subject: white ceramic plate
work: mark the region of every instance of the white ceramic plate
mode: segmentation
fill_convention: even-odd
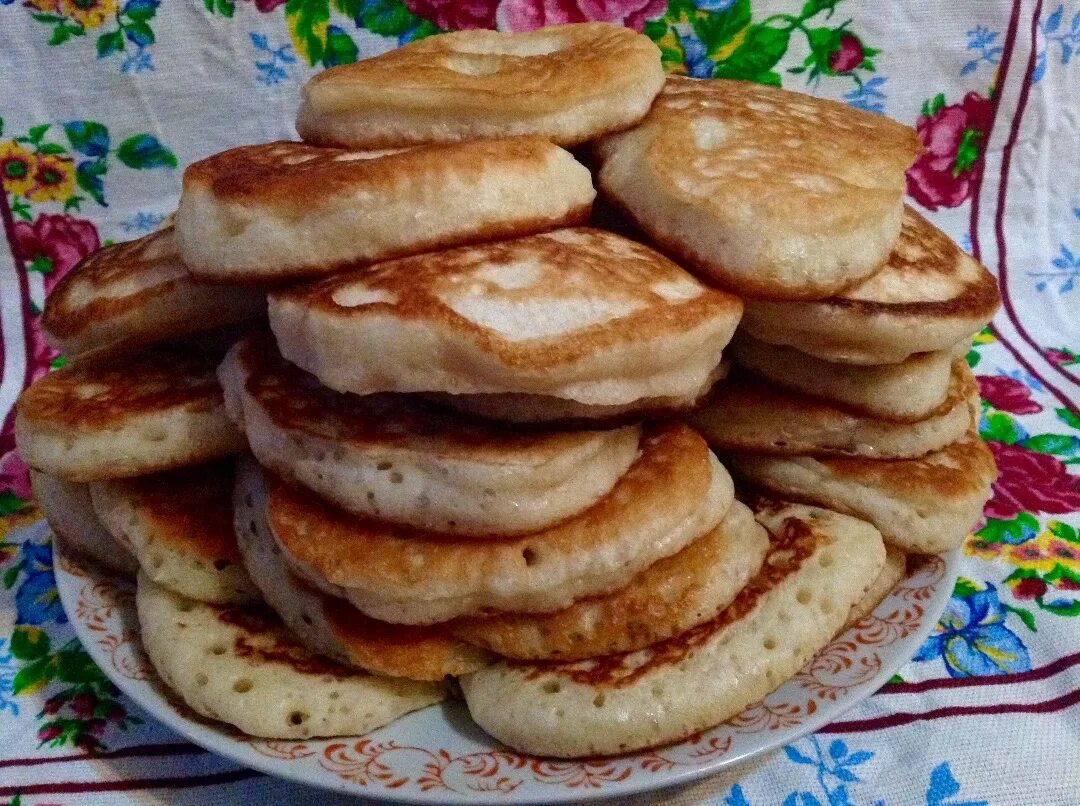
[[[428,803],[556,803],[631,794],[687,782],[790,742],[830,722],[878,689],[913,655],[934,626],[949,599],[956,575],[959,552],[923,560],[873,613],[836,638],[794,678],[763,700],[720,726],[675,745],[608,759],[565,761],[527,757],[501,747],[472,724],[463,703],[451,702],[414,713],[364,737],[301,741],[251,740],[224,725],[207,722],[174,705],[140,647],[133,584],[108,576],[58,551],[55,566],[57,584],[65,611],[88,652],[117,687],[158,720],[200,746],[265,773],[322,788],[379,799]]]

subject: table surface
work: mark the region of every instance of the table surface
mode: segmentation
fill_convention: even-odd
[[[916,126],[928,150],[908,173],[908,199],[999,276],[1004,307],[969,353],[984,399],[980,426],[1001,471],[982,523],[965,544],[961,577],[938,629],[892,682],[841,721],[772,755],[709,780],[640,802],[758,804],[1068,804],[1080,802],[1080,475],[1080,157],[1080,55],[1080,2],[879,2],[859,0],[696,0],[519,0],[171,0],[0,0],[0,73],[3,77],[0,140],[0,208],[6,237],[0,240],[0,421],[0,803],[238,803],[267,798],[278,804],[310,802],[313,792],[254,773],[193,746],[150,720],[107,683],[77,642],[56,597],[51,551],[31,501],[25,467],[14,452],[11,408],[19,390],[60,360],[40,337],[43,296],[82,256],[105,242],[134,238],[158,226],[176,204],[183,165],[226,147],[295,136],[292,121],[300,86],[323,66],[369,56],[442,29],[486,27],[521,30],[552,23],[604,18],[643,30],[661,46],[667,69],[691,74],[770,81],[882,113]]]

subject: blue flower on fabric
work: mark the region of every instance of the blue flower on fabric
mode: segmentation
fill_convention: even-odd
[[[935,631],[922,646],[914,659],[918,661],[929,661],[941,658],[950,676],[957,677],[997,675],[1025,671],[1031,668],[1029,654],[1021,639],[1004,624],[1007,612],[999,599],[994,585],[987,583],[987,588],[952,597]]]
[[[709,12],[720,13],[730,10],[735,4],[737,0],[699,0],[696,4],[696,9]]]
[[[66,623],[67,619],[62,608],[53,573],[53,561],[51,545],[39,544],[27,541],[20,544],[20,556],[18,562],[24,577],[16,592],[15,598],[17,614],[17,625],[40,625],[48,623]]]
[[[706,46],[691,29],[686,31],[678,30],[683,26],[677,26],[676,33],[685,54],[685,65],[689,76],[695,78],[712,78],[715,67],[713,62],[708,56]]]

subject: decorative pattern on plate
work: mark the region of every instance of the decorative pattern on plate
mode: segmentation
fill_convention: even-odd
[[[130,583],[115,580],[69,556],[58,556],[56,577],[63,604],[88,652],[118,687],[163,723],[210,750],[267,773],[342,792],[431,803],[453,802],[465,797],[475,802],[556,803],[597,795],[612,796],[662,787],[693,779],[791,742],[831,721],[881,686],[916,651],[950,598],[958,554],[930,558],[908,568],[908,576],[873,613],[836,638],[793,679],[763,700],[724,724],[677,744],[610,759],[563,760],[535,759],[499,747],[471,723],[462,703],[445,703],[408,716],[365,737],[298,742],[261,740],[239,736],[235,730],[196,718],[168,700],[141,650],[134,627],[137,622]]]

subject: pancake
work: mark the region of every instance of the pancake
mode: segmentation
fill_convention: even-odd
[[[551,614],[505,614],[467,618],[450,623],[449,629],[454,635],[504,656],[529,660],[573,660],[636,650],[680,634],[716,616],[761,568],[768,546],[768,537],[747,507],[735,500],[721,524],[674,555],[658,561],[632,579],[626,587],[604,597],[580,599],[568,608]]]
[[[751,373],[784,388],[822,399],[853,413],[896,423],[912,423],[945,413],[951,406],[948,399],[955,364],[967,350],[967,343],[956,345],[953,349],[915,355],[897,364],[864,366],[826,362],[791,348],[766,344],[741,331],[729,349],[736,363]]]
[[[549,396],[508,393],[498,394],[428,394],[428,398],[462,413],[496,421],[522,424],[535,423],[557,424],[572,427],[595,427],[601,424],[611,426],[620,423],[637,421],[644,417],[657,418],[674,415],[695,409],[704,403],[716,382],[727,376],[730,362],[724,361],[715,368],[701,388],[689,395],[646,398],[622,405],[591,405]]]
[[[885,561],[881,571],[867,590],[861,599],[852,606],[845,629],[872,613],[877,607],[906,576],[906,554],[893,546],[887,544]]]
[[[600,142],[598,149],[602,162],[598,185],[651,239],[705,277],[742,295],[781,299],[815,299],[827,297],[873,274],[886,260],[900,232],[905,173],[920,151],[915,131],[885,117],[834,102],[751,82],[670,77],[648,116],[638,127]]]
[[[861,364],[897,363],[916,353],[946,349],[963,340],[969,340],[988,323],[1000,304],[996,281],[988,271],[913,208],[905,206],[901,235],[883,268],[868,279],[827,299],[809,302],[774,301],[759,299],[745,299],[746,310],[742,323],[747,332],[765,342],[790,346],[827,361]]]
[[[976,433],[970,432],[962,440],[920,458],[891,460],[848,458],[775,457],[731,454],[732,470],[752,483],[785,498],[818,504],[868,520],[879,530],[888,542],[908,553],[941,553],[958,548],[982,513],[983,506],[990,497],[996,469],[992,454]]]
[[[231,501],[235,463],[231,461],[129,479],[91,483],[90,496],[99,519],[116,539],[131,549],[144,573],[153,581],[188,598],[216,604],[243,604],[259,601],[258,591],[243,567],[234,532]]]
[[[42,323],[48,342],[70,357],[93,350],[184,338],[258,318],[265,313],[265,292],[254,289],[195,281],[179,258],[172,226],[135,240],[107,246],[85,258],[53,288],[46,300]]]
[[[471,717],[488,733],[521,753],[562,758],[617,754],[673,742],[724,721],[771,692],[796,673],[842,627],[850,609],[880,572],[885,554],[880,535],[867,523],[826,510],[785,504],[757,515],[773,536],[763,569],[718,617],[680,635],[637,652],[562,664],[501,662],[460,679]]]
[[[93,509],[87,485],[69,482],[32,469],[30,473],[34,496],[55,536],[66,548],[71,549],[90,559],[111,573],[133,578],[138,570],[138,564],[130,549],[112,537],[98,518]]]
[[[467,420],[412,396],[392,395],[357,396],[330,391],[308,374],[281,358],[269,334],[258,334],[234,346],[218,371],[231,410],[241,416],[252,452],[263,465],[353,513],[446,533],[511,535],[543,529],[583,511],[608,492],[636,458],[641,431],[636,425],[613,430],[516,432]]]
[[[740,372],[718,385],[708,404],[688,417],[688,422],[700,432],[716,450],[780,455],[859,456],[870,458],[914,458],[942,448],[962,438],[970,427],[979,408],[979,390],[974,376],[964,361],[953,363],[946,401],[926,419],[909,423],[899,423],[852,413],[818,398],[790,391]]]
[[[370,148],[536,134],[568,147],[628,127],[643,117],[665,80],[658,49],[648,38],[623,27],[606,23],[586,23],[550,27],[521,34],[472,29],[424,38],[376,57],[328,69],[314,76],[304,88],[296,128],[308,142]]]
[[[269,738],[302,739],[327,736],[360,735],[387,724],[405,714],[442,700],[444,692],[437,684],[374,676],[350,670],[317,656],[299,645],[266,610],[215,606],[185,598],[158,585],[140,573],[136,598],[143,647],[163,681],[192,709],[203,716],[231,724],[247,735]]]
[[[69,481],[83,482],[153,473],[223,457],[243,449],[243,438],[225,412],[221,391],[214,374],[218,359],[214,354],[161,346],[136,353],[86,356],[47,375],[25,389],[18,400],[15,424],[16,445],[29,466]]]
[[[556,526],[519,538],[464,539],[348,516],[298,488],[292,488],[268,474],[269,523],[289,565],[302,578],[327,593],[345,598],[370,617],[396,623],[429,624],[483,612],[549,612],[566,608],[580,597],[610,593],[628,584],[633,577],[658,560],[672,555],[717,526],[734,498],[729,475],[709,451],[702,438],[684,425],[674,423],[650,428],[642,442],[640,457],[609,493],[588,510]]]
[[[288,570],[266,521],[266,498],[259,468],[250,460],[243,460],[238,470],[234,501],[236,538],[245,565],[269,606],[276,611],[287,628],[311,651],[328,657],[346,666],[363,669],[374,674],[418,680],[440,680],[447,675],[458,675],[477,670],[492,661],[484,651],[453,638],[439,627],[414,627],[390,624],[369,619],[343,600],[330,597],[309,587]]]
[[[238,147],[194,163],[186,169],[175,228],[181,256],[196,277],[213,281],[270,282],[329,274],[357,261],[368,262],[458,245],[528,234],[586,220],[594,194],[589,171],[564,150],[540,138],[519,138],[373,152],[322,149],[291,141]]]
[[[387,262],[306,286],[272,293],[269,306],[270,321],[283,355],[335,390],[366,394],[378,392],[517,393],[552,396],[592,405],[622,405],[654,397],[696,395],[716,368],[738,320],[742,303],[730,295],[706,288],[672,262],[644,246],[599,230],[580,228]]]

